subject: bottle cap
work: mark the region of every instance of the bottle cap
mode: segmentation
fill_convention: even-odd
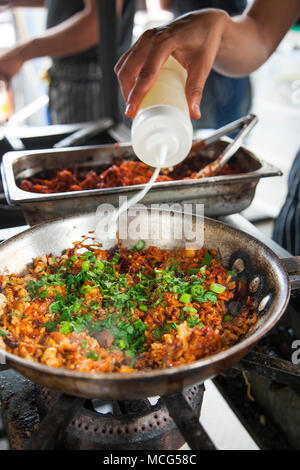
[[[189,153],[192,144],[193,130],[191,122],[188,116],[177,107],[169,105],[154,105],[140,111],[133,120],[131,132],[133,149],[139,159],[150,166],[166,168],[173,166],[183,161]],[[165,158],[163,162],[160,160],[162,153],[162,148],[164,148],[164,154]]]

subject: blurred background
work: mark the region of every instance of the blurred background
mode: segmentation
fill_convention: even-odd
[[[244,214],[247,218],[260,226],[266,233],[271,234],[273,221],[284,201],[287,189],[287,175],[300,143],[300,25],[295,25],[289,32],[276,51],[263,67],[251,75],[251,111],[259,116],[259,123],[248,138],[246,145],[260,157],[275,165],[283,171],[283,176],[260,181],[254,201]],[[47,71],[51,65],[51,58],[36,58],[25,63],[21,70],[13,79],[11,85],[11,93],[7,94],[5,87],[0,85],[0,117],[2,122],[27,107],[27,117],[20,124],[24,126],[46,126],[50,124],[48,105],[48,90]],[[0,12],[0,53],[12,48],[18,40],[36,36],[44,30],[46,25],[46,8],[14,8]],[[159,0],[138,1],[134,18],[133,43],[145,29],[166,23],[174,17],[170,11],[159,9]],[[195,135],[202,136],[207,126],[203,119],[197,126],[201,128],[195,129]],[[10,123],[14,123],[14,117]]]
[[[263,178],[259,181],[254,200],[249,208],[242,214],[265,234],[271,237],[275,220],[285,200],[288,183],[288,174],[296,154],[300,147],[300,23],[293,26],[270,59],[248,79],[239,82],[231,79],[222,80],[215,73],[205,93],[202,120],[194,124],[195,137],[200,139],[210,133],[212,129],[251,112],[258,116],[260,121],[244,143],[254,154],[279,168],[283,173],[282,177]],[[49,99],[49,72],[58,61],[43,57],[26,61],[11,81],[9,92],[0,80],[0,156],[11,149],[10,138],[19,135],[28,149],[50,148],[64,137],[93,124],[85,119],[72,120],[61,117],[54,122]],[[257,447],[251,436],[246,432],[232,411],[225,407],[225,400],[217,394],[216,388],[209,381],[202,413],[205,428],[214,435],[219,448],[252,449]],[[43,34],[47,26],[47,8],[4,8],[0,0],[0,56],[11,49],[19,42]],[[293,394],[287,395],[287,389],[275,381],[266,384],[268,394],[262,386],[263,403],[267,402],[266,409],[274,408],[275,421],[292,435],[296,434],[295,446],[299,447],[299,426],[300,408],[298,391],[292,389]],[[159,0],[137,0],[133,23],[131,42],[135,42],[145,29],[165,24],[173,19],[174,13],[162,7]],[[72,69],[73,65],[66,61],[64,73],[69,74],[71,84],[66,94],[61,88],[57,93],[59,105],[72,118],[73,102],[83,109],[89,107],[87,97],[97,105],[97,100],[90,91],[86,92],[85,101],[77,96],[78,87],[87,88],[87,84]],[[25,229],[27,222],[18,206],[8,206],[5,196],[5,187],[0,180],[0,242]],[[261,421],[262,435],[266,435],[270,422],[261,411],[254,408],[256,420]],[[290,340],[283,325],[284,336],[274,336],[285,356],[290,352],[285,343]],[[127,128],[120,140],[130,139],[130,120],[125,120],[121,109],[119,118]],[[214,4],[238,4],[243,8],[250,3],[245,0],[226,2],[219,0]],[[234,374],[229,394],[230,402],[237,382]],[[251,414],[243,396],[240,409]],[[64,1],[65,5],[80,5],[80,0]],[[0,418],[0,448],[7,448],[7,442],[1,441],[1,422]],[[65,94],[70,106],[71,113],[64,104]],[[295,332],[300,331],[298,314],[295,328]],[[247,221],[241,228],[247,231],[250,225]],[[176,2],[184,7],[190,1]],[[100,143],[112,142],[114,136],[110,135],[108,140]],[[98,80],[97,69],[93,79],[89,82]],[[108,46],[106,60],[112,51]],[[88,140],[88,144],[101,142]],[[244,103],[241,110],[238,106],[240,102]],[[243,377],[248,388],[248,378]],[[109,82],[107,87],[111,92],[112,88]],[[224,426],[219,425],[222,416]],[[277,433],[271,438],[277,441]],[[273,345],[270,350],[274,359]],[[60,0],[56,0],[55,4],[60,6]],[[217,97],[221,107],[216,106]],[[224,97],[227,102],[221,105]],[[280,439],[276,445],[280,448]],[[11,143],[18,145],[18,140]]]

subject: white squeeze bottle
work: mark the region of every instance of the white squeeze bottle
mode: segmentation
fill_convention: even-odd
[[[187,75],[186,70],[181,66],[177,60],[170,56],[162,68],[158,77],[143,99],[133,120],[131,131],[132,146],[135,153],[141,161],[153,167],[161,168],[165,168],[173,166],[183,161],[191,149],[193,133],[193,129],[189,115],[189,111],[185,93],[185,86]]]

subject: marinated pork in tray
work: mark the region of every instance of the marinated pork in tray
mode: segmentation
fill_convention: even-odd
[[[149,166],[139,161],[123,160],[116,159],[111,166],[102,166],[87,169],[78,167],[70,168],[59,168],[40,173],[33,177],[21,180],[19,185],[22,190],[31,192],[49,194],[54,193],[118,187],[135,185],[147,183],[150,179],[154,170]],[[166,169],[162,169],[160,174],[157,179],[157,182],[171,181],[187,179],[198,179],[197,173],[210,161],[207,156],[196,154],[174,167]],[[235,174],[239,174],[244,172],[238,164],[233,161],[223,167],[221,175]]]

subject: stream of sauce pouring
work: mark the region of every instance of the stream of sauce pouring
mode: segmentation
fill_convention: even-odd
[[[118,241],[117,236],[118,224],[118,220],[121,214],[126,211],[131,207],[135,205],[144,198],[145,195],[149,192],[153,185],[156,181],[159,175],[161,167],[163,167],[167,154],[168,149],[166,145],[163,145],[159,150],[160,155],[159,160],[160,165],[156,168],[152,175],[150,179],[143,189],[130,199],[125,201],[117,210],[112,211],[109,222],[108,224],[110,228],[109,232],[105,232],[107,236],[103,239],[103,232],[101,239],[99,237],[99,240],[102,244],[103,249],[107,250],[113,247]],[[97,230],[96,232],[96,238],[97,236]]]

